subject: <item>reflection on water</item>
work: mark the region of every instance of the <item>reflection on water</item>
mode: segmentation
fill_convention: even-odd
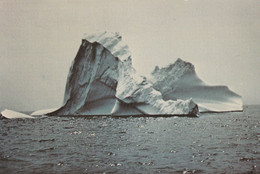
[[[243,113],[204,114],[199,118],[182,118],[178,117],[162,118],[148,118],[143,117],[139,118],[121,118],[99,117],[86,118],[64,117],[48,117],[36,119],[16,120],[0,120],[0,173],[5,173],[9,172],[16,173],[43,173],[145,173],[243,173],[247,172],[256,173],[260,173],[260,106],[248,106]]]

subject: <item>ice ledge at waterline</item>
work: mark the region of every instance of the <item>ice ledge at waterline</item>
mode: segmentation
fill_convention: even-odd
[[[197,115],[199,110],[203,112],[208,111],[216,112],[237,111],[242,111],[242,100],[240,96],[222,86],[209,86],[202,82],[197,76],[193,65],[180,59],[173,64],[161,69],[156,67],[152,74],[147,78],[139,75],[132,66],[132,59],[127,45],[122,42],[122,37],[117,33],[106,32],[90,35],[85,35],[77,54],[72,64],[68,75],[65,93],[64,97],[63,106],[54,112],[48,114],[51,115]]]
[[[21,113],[14,111],[6,109],[2,111],[1,112],[1,116],[8,119],[12,119],[25,118],[34,118],[34,117]]]

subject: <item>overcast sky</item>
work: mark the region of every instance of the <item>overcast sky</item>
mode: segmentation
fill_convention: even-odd
[[[84,33],[91,33],[97,31],[113,31],[120,32],[131,51],[134,66],[141,74],[146,74],[152,71],[155,65],[164,66],[175,61],[179,57],[194,64],[198,75],[202,80],[211,85],[226,85],[232,90],[241,95],[245,104],[260,104],[260,15],[260,1],[256,0],[138,0],[88,0],[82,1],[70,0],[30,0],[0,0],[0,58],[1,62],[0,75],[0,109],[6,108],[18,110],[33,110],[56,107],[62,103],[67,76],[71,63],[74,58],[81,43],[81,39]]]

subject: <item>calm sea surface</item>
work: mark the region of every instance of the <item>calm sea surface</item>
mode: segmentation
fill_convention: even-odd
[[[121,118],[99,117],[86,118],[64,117],[45,117],[33,119],[0,120],[0,173],[187,173],[260,173],[260,106],[246,106],[244,112],[240,113],[202,114],[199,118],[172,117],[168,118],[148,118],[143,117],[139,118]]]

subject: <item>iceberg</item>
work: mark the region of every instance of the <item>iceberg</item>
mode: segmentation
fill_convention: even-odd
[[[138,74],[132,65],[131,54],[128,47],[123,41],[119,33],[104,32],[90,35],[85,34],[77,54],[72,64],[68,74],[63,103],[62,107],[54,111],[50,111],[47,115],[65,116],[72,115],[100,115],[129,116],[158,115],[162,116],[175,115],[198,116],[199,112],[216,112],[241,111],[243,105],[241,96],[231,91],[225,86],[209,86],[199,79],[192,64],[179,59],[174,63],[162,68],[156,67],[152,73],[147,77]],[[35,114],[43,113],[46,114],[46,110],[44,112],[40,111]]]
[[[130,52],[128,46],[122,41],[122,37],[117,33],[104,32],[91,35],[85,35],[82,41],[82,43],[72,64],[68,75],[64,97],[63,105],[55,111],[48,114],[49,115],[65,116],[66,115],[101,115],[128,116],[141,115],[182,115],[197,116],[199,112],[197,104],[190,98],[186,100],[165,100],[161,92],[153,87],[153,83],[149,82],[146,78],[136,73],[135,69],[132,66],[132,61]]]
[[[2,111],[1,114],[4,118],[10,119],[25,118],[35,118],[33,117],[28,115],[18,112],[6,109]]]
[[[122,36],[118,33],[105,32],[88,35],[90,34],[85,34],[79,49],[73,61],[68,74],[63,103],[60,108],[46,109],[36,111],[31,114],[31,116],[6,109],[0,113],[6,118],[36,118],[32,116],[43,115],[65,116],[90,115],[134,116],[197,116],[201,112],[220,112],[243,111],[243,106],[242,97],[230,90],[225,86],[210,86],[203,82],[196,74],[194,65],[179,58],[176,62],[160,69],[157,65],[154,70],[149,76],[145,77],[139,74],[132,65],[131,54],[127,45],[122,40]]]

